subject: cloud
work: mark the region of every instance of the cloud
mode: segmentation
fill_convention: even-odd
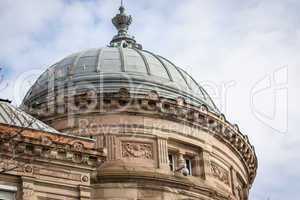
[[[144,47],[171,60],[192,74],[196,80],[215,89],[214,98],[219,100],[222,105],[222,110],[230,121],[238,123],[244,133],[248,134],[256,150],[259,160],[258,176],[251,192],[252,200],[263,200],[269,198],[273,200],[292,199],[299,195],[299,180],[300,168],[294,163],[299,163],[300,140],[297,124],[299,120],[299,70],[300,59],[298,55],[300,48],[299,1],[293,0],[279,1],[261,0],[239,1],[235,0],[221,1],[188,0],[184,1],[137,1],[129,0],[125,2],[129,13],[133,15],[133,23],[129,30]],[[21,99],[13,94],[14,83],[25,72],[32,70],[44,71],[47,67],[71,53],[88,48],[106,46],[115,33],[110,21],[111,17],[115,15],[119,1],[63,1],[55,0],[41,1],[37,0],[17,1],[1,0],[0,5],[0,27],[4,27],[0,36],[0,66],[9,67],[10,74],[0,85],[0,90],[4,83],[10,84],[7,88],[0,91],[1,98]],[[288,118],[284,119],[283,113],[281,120],[288,120],[288,130],[284,135],[266,125],[253,114],[253,109],[250,105],[251,91],[257,82],[267,76],[273,77],[274,72],[286,65],[288,72],[288,83],[280,88],[288,88]],[[265,96],[258,99],[259,107],[267,113],[273,109],[273,99]],[[223,87],[232,82],[225,93]],[[269,95],[274,95],[273,89]]]

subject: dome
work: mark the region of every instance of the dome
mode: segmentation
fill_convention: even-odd
[[[79,93],[88,88],[93,89],[97,94],[114,93],[120,91],[121,88],[125,88],[133,95],[147,95],[154,91],[158,93],[159,97],[175,100],[182,98],[185,102],[194,106],[206,106],[209,111],[219,114],[219,111],[207,93],[190,75],[167,59],[154,53],[144,50],[141,45],[136,42],[134,37],[127,33],[128,28],[132,21],[131,16],[125,13],[125,8],[121,6],[117,15],[112,20],[112,22],[119,32],[114,36],[109,46],[97,49],[91,49],[70,55],[48,68],[38,79],[28,92],[23,101],[23,106],[31,108],[37,105],[48,104],[57,101],[57,96],[61,93],[65,93],[65,89],[68,88],[68,94],[63,94],[64,97],[70,95],[69,92],[75,93]]]
[[[210,111],[218,113],[218,110],[205,90],[187,73],[182,69],[176,66],[168,60],[160,56],[145,50],[128,47],[103,47],[105,48],[91,49],[70,55],[53,65],[41,75],[29,91],[23,102],[26,105],[33,103],[41,103],[46,101],[46,95],[49,89],[49,85],[57,90],[68,85],[77,86],[83,88],[91,87],[103,92],[118,92],[120,88],[127,88],[131,94],[144,95],[152,91],[157,91],[160,97],[175,99],[181,96],[188,103],[198,106],[202,105],[206,105]]]

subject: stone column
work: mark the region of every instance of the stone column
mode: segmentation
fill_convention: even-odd
[[[203,177],[205,180],[209,180],[211,176],[211,169],[210,156],[210,152],[206,150],[203,150],[202,154],[203,164]]]
[[[52,114],[56,113],[55,112],[55,103],[56,105],[55,98],[55,94],[54,85],[55,79],[53,68],[51,71],[49,68],[48,73],[49,73],[48,80],[48,87],[47,100],[48,112]]]

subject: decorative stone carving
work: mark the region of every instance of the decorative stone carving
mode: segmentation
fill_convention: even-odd
[[[119,92],[120,98],[127,99],[125,98],[130,98],[130,94],[127,88],[120,88]]]
[[[73,154],[72,160],[74,161],[72,162],[79,163],[83,162],[83,158],[82,154],[78,153],[74,153],[76,154]]]
[[[181,97],[179,97],[176,99],[177,105],[182,106],[185,104],[185,99]]]
[[[200,108],[201,112],[206,113],[208,113],[208,109],[206,105],[204,105],[204,104],[200,106]]]
[[[220,114],[220,116],[219,117],[222,122],[225,122],[226,120],[226,119],[224,114]]]
[[[211,170],[212,174],[215,178],[229,186],[229,172],[217,164],[213,162],[211,162]]]
[[[152,144],[147,143],[131,142],[123,142],[122,145],[122,157],[127,158],[132,158],[149,159],[153,159],[153,148]]]
[[[89,180],[88,176],[85,175],[81,177],[81,181],[86,183],[86,182],[90,181]]]
[[[153,91],[149,92],[147,96],[148,96],[148,99],[153,100],[159,101],[157,100],[159,100],[159,96],[157,92],[156,91]]]
[[[41,141],[42,145],[50,146],[52,143],[52,141],[50,137],[45,136],[41,136]]]
[[[29,165],[25,165],[23,169],[24,172],[30,174],[34,173],[33,172],[33,167]]]
[[[234,130],[238,132],[239,132],[239,128],[237,124],[234,124],[233,127]]]
[[[80,142],[75,142],[73,145],[74,150],[77,151],[83,151],[84,145]]]

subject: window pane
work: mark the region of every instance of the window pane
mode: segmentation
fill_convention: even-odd
[[[169,160],[169,163],[170,171],[174,171],[175,169],[175,162],[174,155],[173,154],[169,154],[168,156]]]
[[[2,191],[0,189],[0,200],[15,200],[15,193],[14,192]]]
[[[188,175],[192,175],[192,163],[190,159],[185,159],[186,163],[186,168],[187,168],[189,172]]]

